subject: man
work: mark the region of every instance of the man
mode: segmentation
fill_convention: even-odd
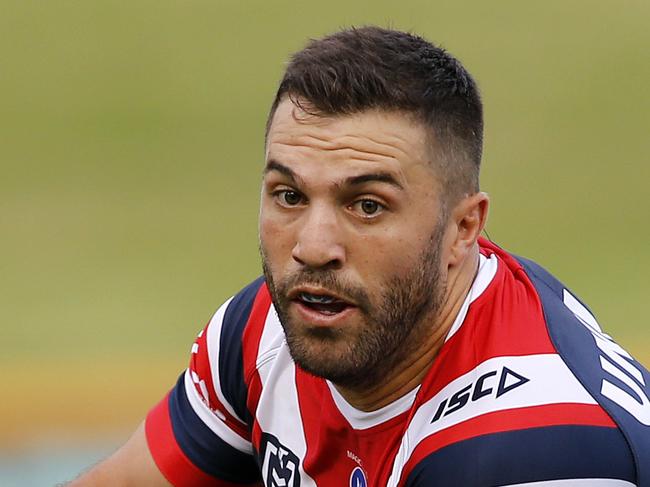
[[[194,343],[189,368],[122,449],[73,485],[279,486],[410,486],[650,486],[650,374],[601,331],[590,312],[572,293],[535,263],[513,256],[479,236],[487,219],[488,197],[479,190],[478,176],[482,147],[482,106],[474,81],[457,60],[418,36],[370,27],[346,30],[311,43],[291,60],[269,114],[260,217],[260,247],[265,274],[222,306]]]

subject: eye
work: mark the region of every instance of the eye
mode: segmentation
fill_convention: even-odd
[[[290,207],[295,206],[299,204],[304,200],[301,194],[295,191],[291,190],[281,190],[275,193],[276,198],[278,199],[281,205]]]
[[[352,205],[352,209],[362,214],[363,217],[372,217],[376,216],[382,212],[386,208],[382,204],[374,200],[370,199],[362,199],[357,201]]]

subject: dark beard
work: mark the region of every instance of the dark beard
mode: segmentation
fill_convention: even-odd
[[[307,268],[277,283],[273,279],[263,252],[262,257],[264,273],[274,305],[283,327],[291,355],[296,364],[309,373],[329,380],[342,387],[357,389],[370,389],[377,386],[415,352],[429,334],[433,333],[433,320],[438,314],[446,287],[440,276],[442,228],[438,224],[427,246],[416,264],[403,276],[394,276],[382,286],[383,291],[377,303],[373,302],[363,288],[342,282],[336,271],[328,269],[320,270]],[[286,294],[295,286],[306,283],[324,287],[356,303],[364,319],[359,333],[345,343],[343,351],[335,356],[330,351],[346,339],[344,330],[321,328],[305,328],[291,319],[288,314],[289,300]],[[315,353],[310,345],[320,343],[320,353]]]

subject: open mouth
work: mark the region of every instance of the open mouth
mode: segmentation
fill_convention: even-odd
[[[294,300],[304,306],[320,313],[327,315],[334,315],[339,313],[352,306],[350,303],[327,294],[318,294],[306,292],[299,292]]]

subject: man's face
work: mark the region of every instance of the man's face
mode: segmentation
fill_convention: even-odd
[[[371,387],[380,383],[384,375],[419,349],[433,331],[433,323],[444,295],[446,270],[442,262],[442,245],[445,223],[440,206],[438,185],[429,159],[424,128],[403,114],[379,111],[370,111],[349,116],[319,117],[306,114],[286,99],[279,105],[268,133],[265,171],[261,197],[260,240],[265,276],[293,358],[303,369],[343,386],[354,387]]]

